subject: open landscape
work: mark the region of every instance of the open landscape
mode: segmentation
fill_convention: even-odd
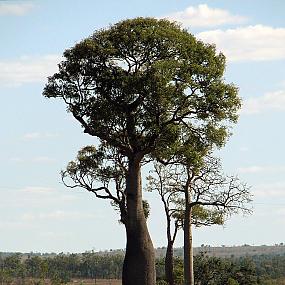
[[[0,60],[1,128],[0,151],[1,172],[0,193],[0,285],[60,285],[64,284],[133,285],[278,285],[285,283],[285,160],[283,123],[285,119],[285,0],[245,1],[207,0],[151,1],[114,0],[92,1],[0,0]]]
[[[24,284],[29,285],[40,285],[75,284],[122,285],[121,277],[124,254],[124,250],[111,250],[102,252],[87,252],[79,254],[71,254],[9,253],[0,253],[0,284],[20,285]],[[214,281],[218,284],[224,284],[229,277],[234,278],[241,284],[282,285],[285,280],[285,254],[283,245],[267,246],[258,246],[252,247],[252,252],[243,250],[251,246],[246,246],[227,247],[213,248],[209,254],[205,251],[204,246],[199,248],[195,248],[194,269],[196,281],[206,285]],[[156,250],[157,257],[156,262],[156,271],[159,285],[165,279],[164,266],[165,264],[164,259],[165,249],[161,248]],[[183,261],[180,256],[182,248],[175,248],[175,284],[183,284]],[[201,248],[202,252],[198,252]]]

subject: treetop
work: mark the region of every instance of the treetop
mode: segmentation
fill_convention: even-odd
[[[197,138],[204,144],[221,146],[227,138],[229,123],[237,121],[237,112],[240,107],[240,102],[235,85],[224,83],[225,58],[221,53],[217,53],[214,45],[204,44],[176,23],[164,19],[160,20],[151,18],[138,18],[122,21],[105,29],[98,30],[92,35],[64,52],[65,59],[59,64],[59,71],[49,78],[44,90],[43,95],[47,97],[57,97],[63,99],[68,109],[81,124],[85,132],[116,148],[123,154],[129,157],[135,154],[145,155],[151,153],[160,146],[171,149],[185,135],[191,137],[198,133]]]

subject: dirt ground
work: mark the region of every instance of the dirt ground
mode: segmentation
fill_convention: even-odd
[[[121,280],[117,279],[96,279],[98,280],[92,279],[74,279],[68,283],[66,284],[69,285],[122,285],[122,284]],[[28,278],[26,279],[25,280],[25,284],[30,285],[38,284],[38,282],[41,280]],[[10,285],[15,285],[22,284],[23,280],[22,279],[18,279],[16,280],[11,281],[13,282],[9,282]],[[47,285],[51,285],[51,284],[50,280],[46,279],[39,284],[42,284]],[[2,285],[9,284],[4,282],[0,283],[2,284],[4,284]]]
[[[86,279],[75,279],[71,282],[67,284],[72,285],[91,285],[120,285],[122,284],[121,280],[109,279],[100,279],[96,280]]]

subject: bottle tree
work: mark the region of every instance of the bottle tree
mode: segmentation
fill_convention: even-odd
[[[96,31],[95,33],[64,52],[64,60],[60,63],[58,72],[49,78],[43,92],[44,97],[62,99],[66,105],[68,110],[81,125],[85,133],[95,137],[103,143],[115,148],[127,161],[125,194],[127,214],[125,223],[127,240],[122,279],[124,285],[155,285],[155,261],[153,245],[149,234],[143,209],[141,163],[145,156],[155,155],[156,148],[172,149],[179,142],[181,132],[198,134],[202,142],[213,144],[222,144],[227,136],[227,127],[230,122],[235,122],[237,118],[236,113],[240,106],[240,101],[237,95],[237,88],[224,82],[225,57],[221,54],[217,54],[214,46],[202,43],[176,23],[149,18],[138,18],[122,21],[107,28]]]

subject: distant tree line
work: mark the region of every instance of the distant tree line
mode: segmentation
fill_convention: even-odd
[[[92,253],[84,253],[82,254],[58,254],[53,257],[31,256],[26,257],[20,254],[15,254],[2,258],[0,256],[0,284],[12,284],[12,281],[16,279],[18,280],[17,284],[26,284],[25,279],[30,278],[43,281],[48,279],[52,281],[52,284],[65,284],[73,278],[104,279],[121,279],[122,270],[123,256],[119,255],[99,255]]]
[[[0,256],[0,284],[15,284],[15,280],[20,284],[27,284],[27,278],[31,278],[38,281],[32,284],[43,284],[44,280],[50,279],[53,284],[65,284],[72,279],[77,278],[100,279],[120,279],[122,273],[123,255],[112,254],[101,255],[94,253],[87,252],[82,254],[59,254],[52,257],[36,256],[32,255],[27,257],[21,254],[15,254],[8,256]],[[277,283],[279,278],[285,278],[285,255],[262,255],[250,257],[228,258],[211,257],[200,254],[195,256],[194,269],[196,279],[194,284],[201,285],[255,285],[259,284],[263,285],[280,284],[285,283]],[[175,258],[174,274],[175,276],[175,284],[179,285],[183,283],[183,260],[179,258]],[[168,284],[165,280],[164,259],[156,259],[157,284]]]

